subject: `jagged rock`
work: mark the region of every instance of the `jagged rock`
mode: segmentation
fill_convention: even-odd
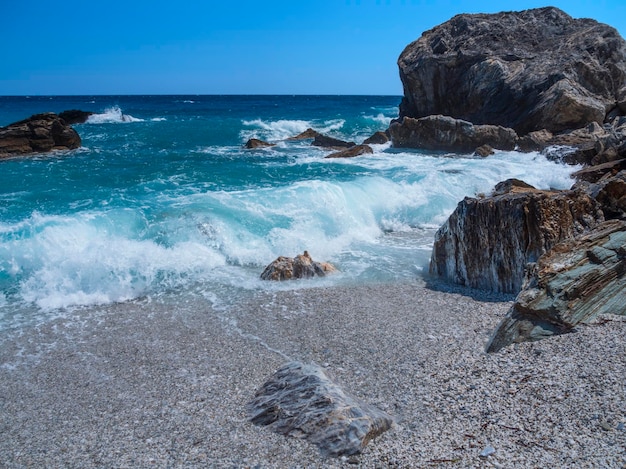
[[[90,116],[94,114],[93,112],[78,110],[67,110],[59,113],[59,117],[63,119],[68,125],[81,124],[86,122]]]
[[[489,145],[485,144],[475,149],[474,155],[477,156],[485,157],[495,154],[494,149]]]
[[[500,150],[512,150],[516,147],[517,135],[514,130],[499,126],[487,125],[474,125],[470,122],[441,115],[433,115],[417,119],[406,117],[401,121],[392,122],[389,129],[393,146],[401,148],[419,148],[429,150],[459,152],[472,152],[480,146],[487,145]]]
[[[494,333],[487,346],[487,352],[495,352],[512,343],[537,340],[570,331],[578,324],[585,322],[605,313],[626,315],[626,221],[606,221],[584,236],[555,245],[552,250],[540,257],[530,272],[526,284],[517,297],[514,304]]]
[[[606,118],[624,114],[626,90],[626,43],[615,29],[590,19],[574,19],[557,8],[548,7],[517,12],[506,12],[494,14],[461,14],[426,32],[416,41],[408,45],[400,55],[398,64],[405,95],[400,106],[400,118],[419,118],[431,115],[445,115],[479,124],[492,124],[515,129],[519,135],[544,129],[554,133],[582,127],[592,122],[604,123]]]
[[[389,131],[384,132],[378,131],[368,138],[364,140],[363,144],[382,144],[386,143],[390,141],[390,138]]]
[[[495,195],[483,198],[466,198],[458,204],[457,208],[436,234],[430,265],[430,273],[459,284],[481,289],[509,293],[518,293],[522,286],[526,263],[533,262],[559,242],[572,237],[596,226],[604,218],[597,201],[583,191],[547,191],[535,189],[531,186],[523,187],[518,183],[505,183],[497,187]]]
[[[596,182],[586,185],[579,184],[578,186],[582,188],[599,203],[606,219],[621,219],[626,220],[626,170],[623,170],[613,176],[607,175]]]
[[[278,369],[256,393],[254,398],[246,407],[251,420],[254,424],[267,426],[274,432],[285,435],[305,439],[316,445],[325,456],[348,456],[360,453],[371,440],[391,427],[393,419],[385,413],[346,394],[338,385],[331,381],[320,367],[296,362],[290,362]]]
[[[261,139],[251,138],[246,142],[245,147],[245,148],[249,149],[253,149],[271,147],[275,146],[275,144],[260,140]]]
[[[626,170],[626,159],[622,159],[620,160],[613,161],[606,163],[586,167],[572,174],[572,177],[580,181],[584,181],[593,183],[598,181],[605,176],[613,176],[622,170]]]
[[[76,131],[57,115],[53,113],[35,114],[27,119],[0,128],[0,158],[10,156],[49,152],[53,150],[66,150],[80,148],[81,140]]]
[[[298,140],[313,139],[317,137],[320,133],[311,128],[307,128],[305,131],[295,136],[287,138],[286,140]]]
[[[344,150],[336,152],[326,156],[325,158],[349,158],[354,157],[365,154],[373,154],[373,149],[368,145],[363,144],[361,145],[356,145]]]
[[[293,258],[290,257],[280,256],[265,268],[261,275],[261,279],[266,280],[284,280],[306,278],[317,276],[323,277],[328,273],[336,272],[336,268],[329,263],[313,261],[308,252],[304,250],[304,253]]]
[[[314,141],[310,145],[316,146],[335,149],[339,150],[345,148],[349,148],[357,145],[353,142],[348,142],[330,137],[320,134],[319,134],[314,137]]]

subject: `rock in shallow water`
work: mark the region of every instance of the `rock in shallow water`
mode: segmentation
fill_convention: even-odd
[[[317,445],[323,454],[329,456],[347,456],[360,453],[371,440],[391,427],[393,419],[385,413],[346,394],[338,385],[331,381],[320,367],[292,361],[279,368],[256,393],[254,399],[246,405],[250,418],[254,424],[268,426],[272,431],[285,435],[305,439]]]
[[[323,277],[328,273],[335,272],[336,268],[329,263],[323,262],[315,262],[306,250],[304,253],[293,258],[290,257],[280,256],[265,268],[261,275],[261,279],[266,280],[284,280],[305,278],[309,278],[317,276]]]

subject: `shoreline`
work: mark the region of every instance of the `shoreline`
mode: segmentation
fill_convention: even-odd
[[[6,468],[31,467],[447,467],[456,462],[464,467],[622,467],[626,461],[626,396],[622,378],[626,375],[626,320],[612,316],[578,328],[576,333],[509,347],[496,355],[483,353],[488,337],[510,306],[509,298],[443,285],[437,290],[418,280],[405,283],[263,292],[225,311],[213,309],[207,302],[193,297],[172,298],[170,302],[143,300],[81,310],[37,326],[0,333],[0,436],[0,460]],[[361,455],[347,459],[324,459],[309,442],[278,435],[248,422],[244,406],[272,373],[288,360],[318,363],[348,393],[391,414],[397,421],[392,429],[370,442]],[[496,451],[488,457],[479,456],[489,446]]]

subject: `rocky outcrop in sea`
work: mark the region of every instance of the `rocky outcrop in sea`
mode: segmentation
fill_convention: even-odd
[[[53,113],[43,113],[34,115],[27,119],[0,128],[0,158],[49,152],[53,150],[69,150],[79,148],[82,142],[76,131],[57,115]]]

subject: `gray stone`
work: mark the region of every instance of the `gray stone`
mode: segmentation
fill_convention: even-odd
[[[360,453],[371,440],[391,427],[394,419],[385,413],[346,394],[338,385],[331,381],[320,367],[292,361],[279,368],[256,393],[246,407],[251,421],[258,425],[268,426],[274,432],[285,435],[305,439],[318,446],[323,455],[330,456],[348,456]]]
[[[603,123],[608,116],[623,115],[626,92],[626,43],[615,29],[590,19],[574,19],[557,8],[548,7],[523,11],[492,14],[461,14],[426,32],[416,41],[407,46],[397,60],[405,96],[400,106],[400,118],[417,118],[441,114],[479,124],[492,124],[515,129],[521,135],[544,129],[554,133],[583,127],[590,122]]]
[[[598,225],[595,229],[577,239],[568,240],[556,245],[547,253],[539,258],[536,264],[530,266],[525,284],[507,315],[501,322],[487,345],[487,352],[495,352],[513,343],[538,340],[554,335],[571,331],[577,324],[585,322],[605,313],[626,315],[626,221],[611,220]]]

